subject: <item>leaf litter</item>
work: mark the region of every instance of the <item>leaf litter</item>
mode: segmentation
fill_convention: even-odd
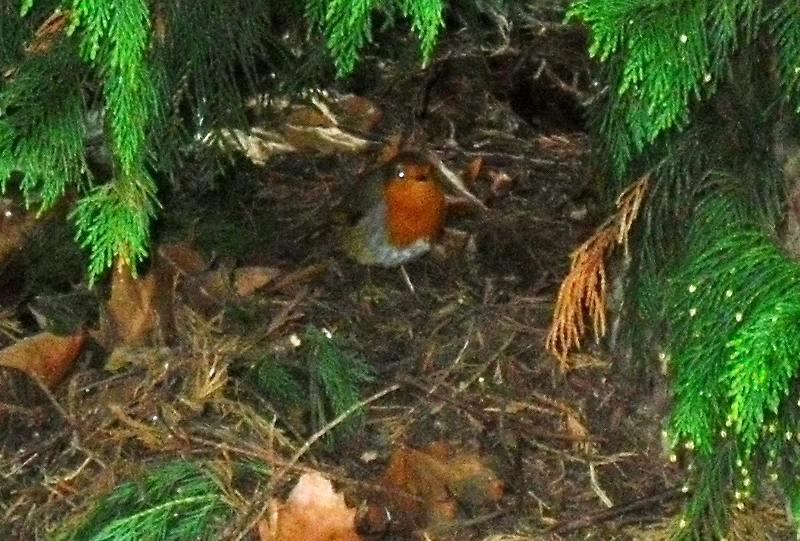
[[[665,460],[660,448],[657,383],[640,380],[594,354],[590,362],[575,357],[572,371],[564,374],[543,348],[559,282],[567,272],[570,252],[587,238],[602,216],[587,160],[589,142],[579,126],[514,103],[536,80],[514,80],[545,60],[573,68],[579,82],[589,73],[580,52],[562,45],[581,33],[554,20],[524,17],[511,35],[489,24],[479,29],[529,47],[499,46],[490,56],[463,32],[448,37],[430,71],[391,61],[364,96],[345,92],[313,97],[280,110],[278,124],[258,126],[250,135],[230,130],[207,140],[237,145],[246,158],[223,178],[194,180],[191,167],[164,216],[163,234],[150,262],[136,278],[122,268],[96,296],[100,314],[59,335],[41,326],[18,294],[4,294],[3,323],[0,385],[0,539],[67,538],[76,532],[136,531],[132,516],[150,516],[152,528],[212,529],[214,539],[434,539],[439,540],[664,539],[679,504],[656,496],[681,485],[680,467]],[[452,175],[454,241],[406,269],[417,293],[410,293],[397,270],[360,267],[345,259],[338,247],[336,209],[357,177],[402,147],[427,149]],[[742,539],[765,539],[785,526],[768,502],[740,515]],[[34,227],[24,218],[7,253],[18,252]],[[322,377],[323,349],[335,362],[327,366],[342,378]],[[341,383],[360,382],[343,393]],[[33,353],[13,354],[21,346]]]

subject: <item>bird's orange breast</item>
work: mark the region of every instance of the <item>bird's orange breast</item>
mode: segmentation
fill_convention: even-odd
[[[446,210],[444,195],[439,187],[433,182],[416,180],[412,178],[395,178],[384,185],[383,194],[386,207],[386,222],[390,243],[397,247],[404,247],[420,239],[429,239],[435,237],[441,230],[444,222]]]

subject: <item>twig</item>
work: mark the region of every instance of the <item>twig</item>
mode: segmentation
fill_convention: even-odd
[[[432,164],[441,174],[450,186],[460,195],[464,197],[483,212],[488,212],[489,210],[485,203],[472,193],[465,185],[463,179],[447,167],[438,156],[431,152],[426,155]]]
[[[680,488],[671,488],[657,494],[638,499],[603,510],[591,513],[579,518],[569,520],[556,525],[551,530],[557,533],[563,534],[619,518],[625,515],[642,510],[658,504],[662,504],[676,499],[685,497],[689,494]]]
[[[480,412],[463,401],[459,401],[453,398],[457,393],[456,390],[443,391],[437,387],[431,388],[409,376],[401,376],[397,379],[404,384],[408,385],[424,393],[426,397],[432,397],[447,403],[458,409],[464,410],[475,417],[489,421],[493,421],[497,418],[493,415],[487,415],[487,408]],[[543,439],[558,440],[572,442],[602,442],[606,441],[603,437],[595,436],[579,436],[563,433],[553,432],[536,428],[518,418],[508,417],[509,420],[523,429],[530,435]],[[582,463],[586,461],[581,460]]]
[[[504,515],[511,511],[508,509],[502,509],[468,519],[455,521],[450,521],[436,524],[424,530],[419,531],[416,533],[433,533],[442,534],[450,530],[467,528],[479,525],[495,519]]]
[[[293,319],[292,313],[302,300],[304,300],[308,293],[307,287],[302,287],[294,297],[279,310],[269,323],[262,338],[266,338],[271,336],[278,330]]]
[[[53,407],[63,419],[71,428],[75,428],[75,424],[73,419],[60,404],[47,386],[37,377],[31,377],[30,379],[34,381]]]
[[[590,479],[590,483],[593,490],[598,497],[603,503],[607,507],[612,509],[614,505],[613,502],[602,487],[601,487],[599,482],[594,464],[590,462],[589,467]]]
[[[318,440],[353,414],[367,405],[401,388],[401,384],[393,384],[365,399],[360,401],[352,406],[328,423],[307,439],[301,448],[297,450],[286,465],[273,477],[272,484],[276,484]]]
[[[401,388],[401,384],[393,384],[365,399],[360,401],[352,406],[321,428],[306,440],[306,442],[302,445],[282,468],[273,476],[265,492],[269,493],[274,486],[279,483],[287,473],[294,468],[300,459],[311,447],[315,443],[325,435],[357,411],[363,408],[367,405]],[[248,524],[233,540],[240,541],[252,530],[253,530],[266,512],[270,502],[267,500]]]

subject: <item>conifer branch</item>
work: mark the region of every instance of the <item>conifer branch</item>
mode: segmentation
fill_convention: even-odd
[[[0,3],[0,189],[4,190],[13,173],[21,171],[21,187],[27,203],[47,210],[71,189],[79,196],[72,214],[78,241],[90,254],[89,279],[94,283],[118,258],[132,267],[147,256],[150,238],[149,228],[158,207],[156,173],[169,173],[192,147],[191,138],[197,129],[207,131],[220,124],[237,127],[247,125],[245,93],[288,88],[317,65],[312,61],[321,45],[309,38],[299,47],[283,38],[287,28],[277,28],[274,20],[299,21],[304,14],[313,33],[323,37],[340,77],[352,73],[364,46],[372,40],[372,24],[377,11],[388,15],[400,9],[419,38],[423,61],[429,61],[443,23],[443,0],[306,0],[305,4],[289,2],[264,3],[241,0],[178,2],[149,2],[145,0],[27,0]],[[276,81],[261,72],[267,64]]]
[[[592,32],[591,54],[605,63],[603,77],[612,90],[595,112],[593,128],[600,138],[602,155],[611,160],[610,176],[624,180],[627,172],[645,169],[654,172],[643,226],[632,241],[630,282],[637,287],[627,294],[627,319],[637,327],[649,327],[649,347],[657,352],[668,372],[673,403],[666,429],[674,451],[691,454],[695,468],[690,481],[691,496],[672,535],[675,540],[721,539],[729,535],[731,513],[759,491],[758,478],[767,475],[781,485],[796,519],[800,516],[800,484],[797,480],[800,452],[797,430],[800,414],[800,264],[786,257],[776,242],[775,228],[786,201],[786,185],[773,143],[789,148],[798,127],[797,116],[782,117],[778,102],[787,101],[796,109],[800,103],[800,7],[792,1],[728,0],[705,2],[646,0],[578,0],[569,15],[588,23]],[[576,290],[571,318],[586,306],[586,293]],[[578,336],[579,324],[573,323],[557,336]]]

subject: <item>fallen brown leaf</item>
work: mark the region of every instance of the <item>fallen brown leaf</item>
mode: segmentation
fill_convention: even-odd
[[[233,272],[233,287],[237,295],[241,297],[246,297],[251,295],[255,292],[273,281],[283,273],[275,267],[259,266],[246,266],[237,268]]]
[[[136,278],[132,274],[129,266],[120,262],[116,267],[111,280],[111,293],[106,305],[106,313],[107,321],[103,322],[104,330],[103,345],[109,350],[118,345],[134,346],[152,343],[158,337],[164,337],[171,328],[172,287],[167,284],[162,272],[156,265],[152,266],[145,276]]]
[[[309,265],[286,274],[281,278],[269,286],[269,291],[275,291],[284,292],[302,284],[310,282],[319,278],[328,270],[328,265],[323,263]]]
[[[58,385],[69,371],[80,353],[86,341],[86,334],[82,331],[70,336],[59,336],[46,332],[26,338],[10,346],[0,350],[0,365],[20,369],[30,376],[39,380],[42,384],[51,389]]]
[[[302,475],[283,504],[274,499],[270,505],[269,518],[259,521],[258,530],[260,541],[363,541],[355,530],[355,510],[346,505],[343,495],[335,492],[330,481],[318,472],[310,472]]]
[[[474,185],[479,175],[483,165],[483,157],[476,157],[469,162],[462,172],[461,177],[465,186],[470,187]]]
[[[515,183],[514,179],[505,171],[495,170],[491,170],[488,174],[490,181],[490,189],[492,197],[496,198],[500,198],[508,194],[512,189]]]
[[[335,104],[340,113],[340,124],[345,127],[364,133],[371,132],[380,122],[383,116],[383,112],[377,107],[375,103],[368,99],[360,96],[352,95],[345,95],[336,101]]]
[[[174,268],[176,272],[188,275],[192,275],[208,270],[209,264],[199,252],[188,244],[179,243],[160,245],[157,251],[159,257],[165,264]]]
[[[499,501],[503,493],[503,485],[485,464],[481,457],[474,453],[456,452],[447,443],[433,443],[423,450],[399,448],[392,454],[384,476],[384,483],[393,490],[387,507],[393,510],[401,526],[419,528],[454,520],[461,510],[470,511]]]

